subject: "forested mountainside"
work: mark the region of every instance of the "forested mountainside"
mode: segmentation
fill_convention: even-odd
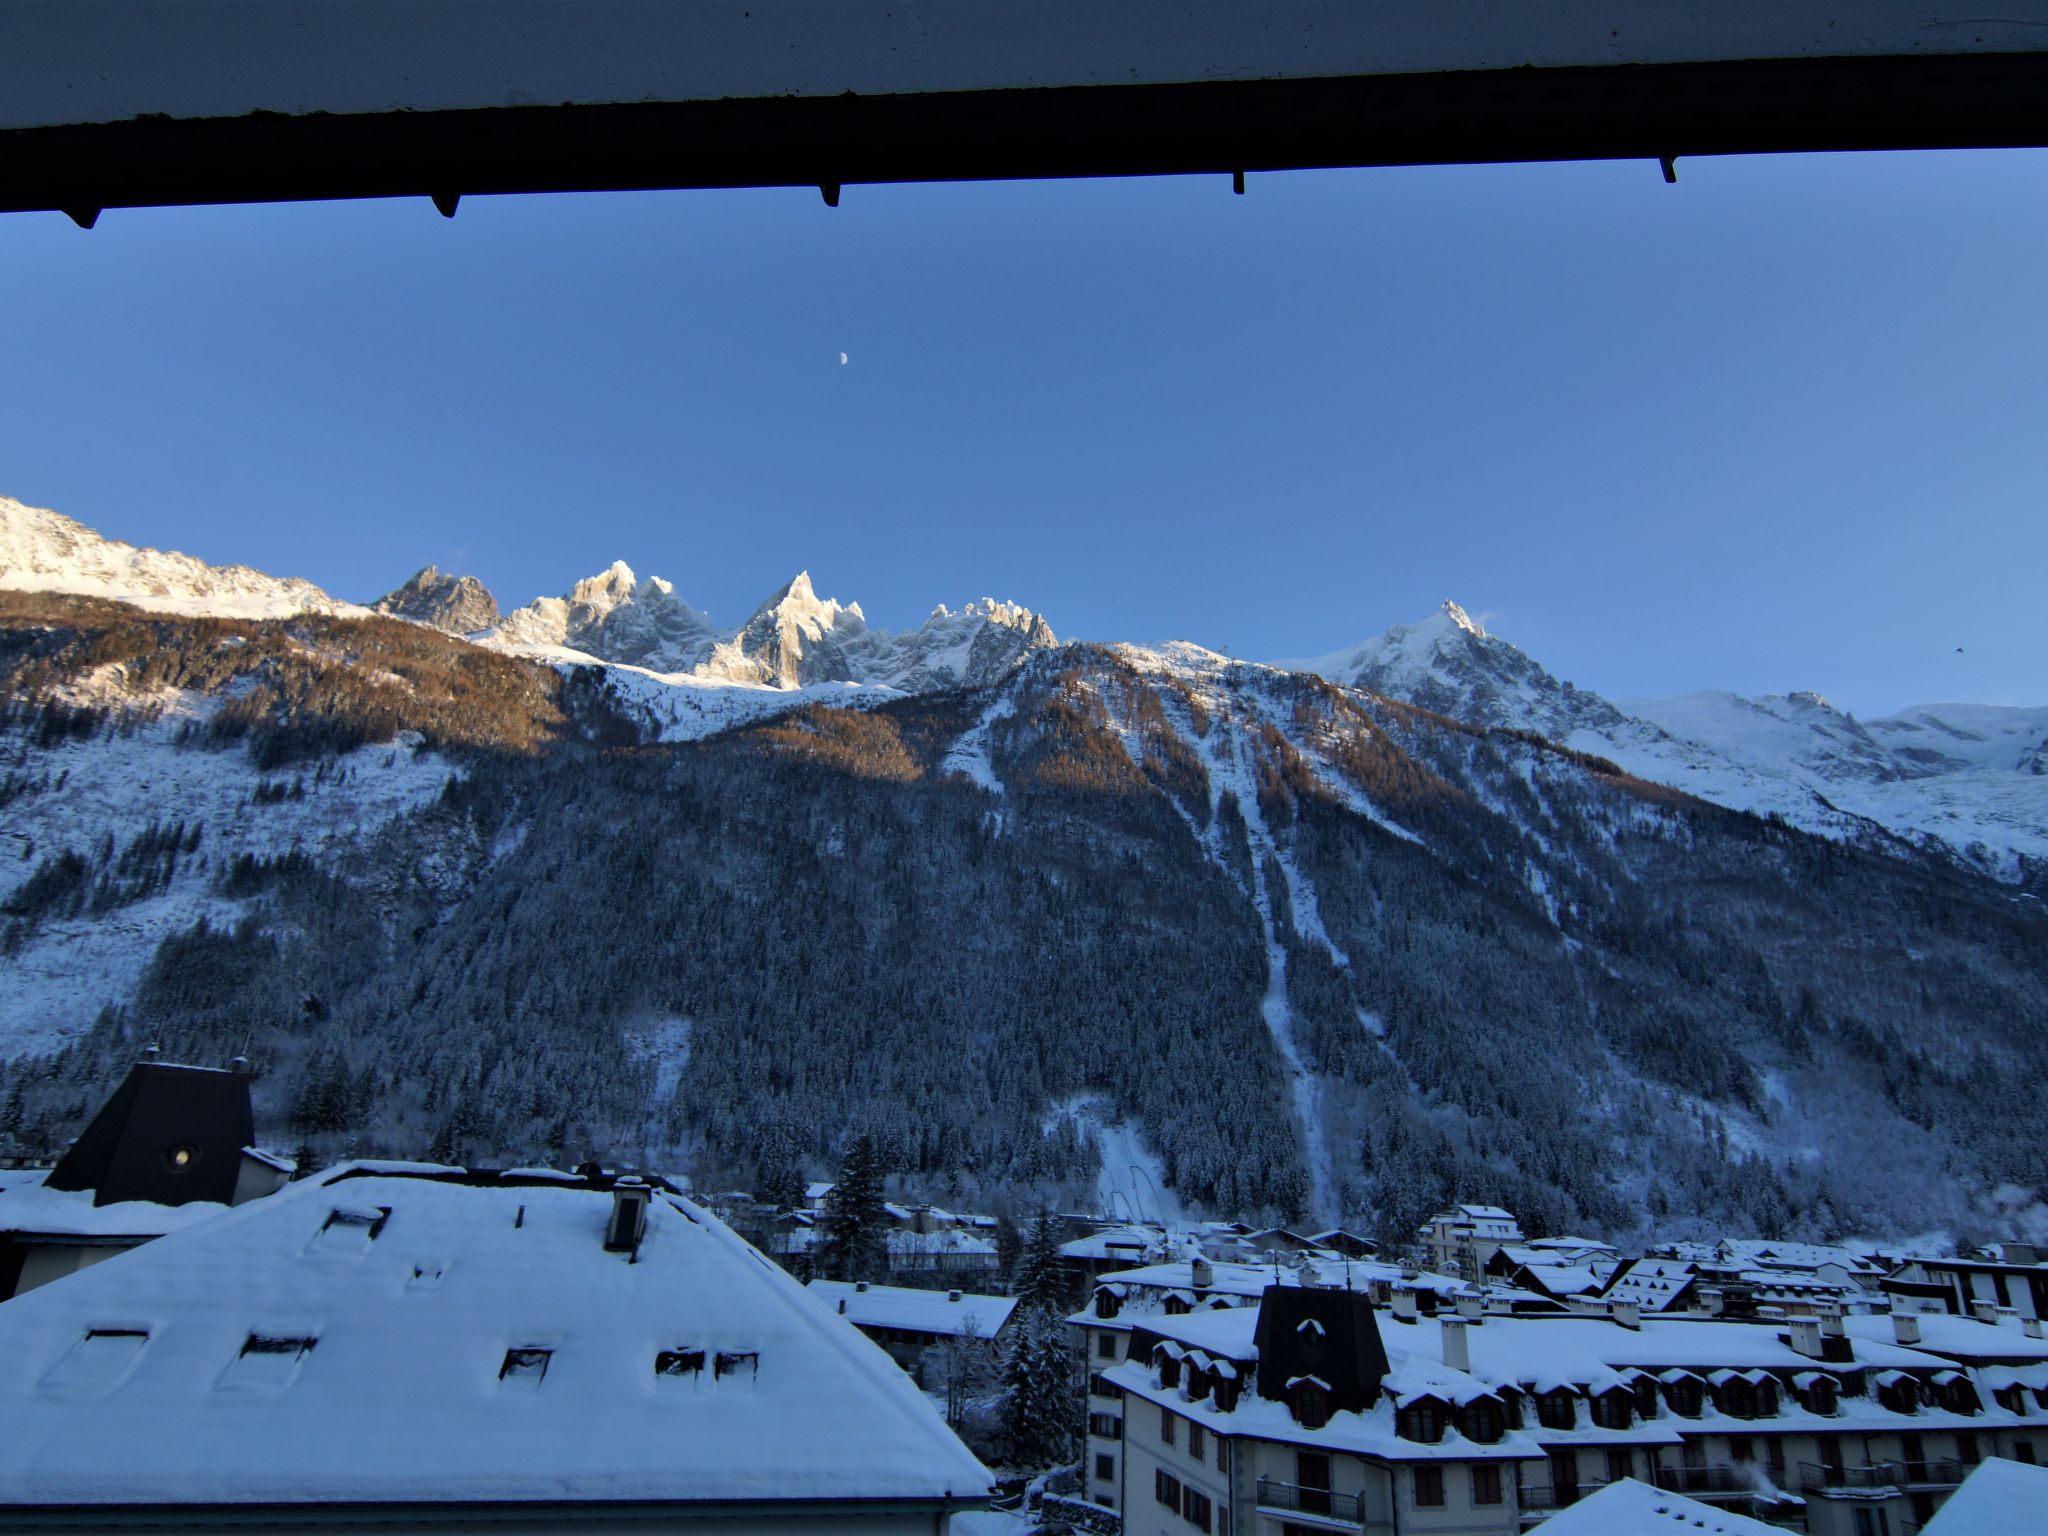
[[[744,1181],[782,1143],[823,1173],[855,1130],[872,1129],[922,1190],[1000,1205],[1094,1182],[1093,1122],[1134,1122],[1184,1200],[1218,1211],[1349,1220],[1398,1236],[1450,1195],[1510,1203],[1540,1228],[1996,1232],[2048,1184],[2040,1084],[2048,1074],[2048,923],[2031,897],[1901,845],[1842,843],[1704,803],[1516,730],[1472,726],[1325,681],[1180,648],[1041,648],[999,682],[843,709],[812,704],[696,741],[648,741],[617,671],[540,666],[392,619],[173,620],[75,599],[7,597],[0,612],[0,830],[19,851],[0,876],[2,1132],[61,1141],[149,1041],[181,1060],[251,1056],[271,1141],[483,1160],[613,1156]]]

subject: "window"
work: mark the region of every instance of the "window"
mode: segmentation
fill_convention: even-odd
[[[1116,1317],[1120,1311],[1121,1298],[1106,1288],[1102,1288],[1095,1293],[1095,1311],[1098,1318],[1107,1319]]]
[[[1700,1416],[1703,1406],[1703,1386],[1697,1379],[1685,1379],[1671,1384],[1667,1391],[1667,1401],[1675,1414],[1694,1419]]]
[[[702,1348],[683,1348],[657,1352],[654,1369],[657,1378],[672,1380],[693,1378],[701,1374],[706,1361],[706,1353]]]
[[[1503,1436],[1505,1425],[1505,1414],[1501,1404],[1496,1400],[1482,1399],[1467,1406],[1463,1414],[1463,1433],[1477,1443],[1490,1444],[1498,1442]]]
[[[1291,1399],[1293,1417],[1303,1427],[1313,1429],[1323,1427],[1328,1421],[1328,1395],[1324,1388],[1305,1381],[1292,1388]]]
[[[1475,1506],[1496,1505],[1503,1503],[1503,1487],[1500,1469],[1497,1464],[1487,1463],[1472,1466],[1471,1471],[1471,1501]]]
[[[125,1376],[138,1357],[149,1336],[143,1329],[90,1329],[59,1361],[44,1378],[45,1385],[89,1388],[114,1384]]]
[[[1098,1453],[1094,1460],[1094,1474],[1097,1481],[1112,1482],[1116,1480],[1115,1457],[1107,1453]]]
[[[221,1385],[242,1388],[282,1388],[294,1381],[304,1359],[316,1346],[317,1338],[297,1336],[287,1337],[250,1333],[239,1354],[222,1377]]]
[[[1199,1462],[1205,1455],[1204,1430],[1200,1424],[1190,1422],[1188,1430],[1187,1449],[1189,1456]]]
[[[1121,1400],[1124,1395],[1121,1388],[1110,1382],[1100,1373],[1091,1373],[1089,1379],[1089,1391],[1093,1395],[1114,1401]]]
[[[1161,1469],[1155,1469],[1155,1498],[1158,1503],[1177,1514],[1181,1511],[1182,1486],[1178,1480]]]
[[[1192,1488],[1187,1488],[1184,1492],[1182,1513],[1184,1518],[1198,1530],[1206,1533],[1212,1531],[1212,1503],[1206,1495]]]
[[[1114,1360],[1118,1358],[1117,1336],[1111,1332],[1105,1331],[1098,1336],[1098,1356],[1106,1360]]]
[[[1976,1466],[1981,1459],[1977,1434],[1970,1432],[1957,1433],[1956,1439],[1958,1460],[1966,1466]]]
[[[1213,1436],[1214,1444],[1215,1462],[1219,1471],[1229,1471],[1227,1442],[1220,1436]]]
[[[1892,1536],[1887,1512],[1883,1509],[1859,1505],[1854,1508],[1856,1536]]]
[[[1765,1440],[1766,1460],[1775,1481],[1781,1482],[1786,1466],[1785,1450],[1782,1439],[1773,1437]]]
[[[1165,1314],[1170,1316],[1187,1314],[1191,1309],[1189,1303],[1185,1298],[1175,1294],[1169,1294],[1165,1299],[1162,1310]]]
[[[507,1350],[502,1363],[499,1378],[501,1386],[523,1390],[536,1390],[544,1379],[553,1353],[550,1349],[537,1347],[517,1347]]]
[[[1574,1428],[1576,1423],[1575,1396],[1567,1391],[1552,1391],[1540,1394],[1537,1398],[1539,1423],[1543,1428],[1568,1430]]]
[[[751,1351],[720,1351],[715,1355],[714,1372],[716,1379],[738,1378],[751,1383],[758,1373],[758,1353]]]
[[[1593,1420],[1598,1427],[1619,1430],[1631,1427],[1632,1419],[1632,1396],[1623,1389],[1617,1388],[1592,1399]]]
[[[1321,1453],[1296,1452],[1296,1481],[1303,1513],[1327,1516],[1332,1509],[1328,1491],[1331,1486],[1331,1467],[1329,1455]]]
[[[1637,1416],[1646,1420],[1656,1418],[1658,1405],[1657,1390],[1655,1380],[1647,1376],[1639,1376],[1632,1385]]]
[[[1754,1458],[1752,1442],[1748,1437],[1730,1437],[1728,1444],[1731,1460],[1738,1462],[1751,1462]]]
[[[1119,1416],[1092,1412],[1089,1416],[1089,1434],[1097,1438],[1117,1440],[1122,1439],[1123,1423]]]
[[[1631,1458],[1633,1453],[1626,1448],[1611,1448],[1606,1453],[1607,1479],[1611,1482],[1621,1481],[1632,1476]]]
[[[1162,1443],[1169,1446],[1176,1443],[1176,1416],[1169,1410],[1161,1410],[1161,1419],[1160,1438]]]
[[[2031,1465],[2037,1464],[2036,1452],[2032,1443],[2025,1439],[2015,1438],[2013,1445],[2013,1459],[2019,1463]]]
[[[1445,1417],[1441,1403],[1424,1400],[1401,1410],[1397,1415],[1397,1433],[1403,1438],[1422,1443],[1436,1443],[1441,1440],[1445,1424]]]
[[[1443,1469],[1435,1465],[1416,1466],[1413,1473],[1414,1502],[1419,1507],[1440,1507],[1445,1503]]]

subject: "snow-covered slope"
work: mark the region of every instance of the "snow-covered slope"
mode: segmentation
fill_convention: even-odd
[[[1749,699],[1721,691],[1617,702],[1559,680],[1519,649],[1487,631],[1448,601],[1435,616],[1324,657],[1281,663],[1474,724],[1529,730],[1724,806],[1769,815],[1830,836],[1866,836],[1878,829],[1919,844],[1932,839],[1963,860],[2008,880],[2024,878],[2028,862],[2048,861],[2048,708],[1924,705],[1887,718],[1860,722],[1811,691]]]
[[[656,577],[641,579],[621,560],[601,574],[578,582],[563,598],[542,598],[506,616],[486,637],[487,643],[523,654],[552,656],[571,651],[589,659],[643,668],[649,675],[781,690],[853,684],[913,692],[992,681],[1010,671],[1026,654],[1058,643],[1042,617],[1020,606],[983,598],[955,613],[941,604],[917,630],[895,633],[870,628],[859,605],[818,597],[806,571],[772,594],[742,626],[717,630],[707,616],[676,596],[673,584]]]
[[[50,510],[30,507],[10,497],[0,497],[0,588],[55,592],[119,600],[172,614],[254,619],[283,617],[304,612],[362,616],[367,609],[335,599],[314,584],[297,578],[276,578],[242,565],[217,567],[183,554],[138,547],[107,539],[74,520]]]

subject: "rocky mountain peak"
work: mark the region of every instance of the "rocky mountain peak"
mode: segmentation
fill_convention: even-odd
[[[428,625],[452,634],[466,634],[489,628],[498,621],[499,611],[496,600],[480,580],[470,576],[445,575],[430,563],[401,586],[370,605],[374,611]]]

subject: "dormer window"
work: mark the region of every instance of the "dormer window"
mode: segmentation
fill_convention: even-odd
[[[1802,1406],[1809,1412],[1818,1416],[1833,1417],[1838,1411],[1838,1390],[1836,1382],[1832,1378],[1824,1376],[1815,1376],[1802,1393]]]
[[[1162,1310],[1166,1316],[1183,1315],[1188,1313],[1191,1309],[1189,1301],[1177,1293],[1170,1293],[1165,1297]]]
[[[1094,1300],[1096,1317],[1103,1319],[1113,1319],[1119,1315],[1123,1298],[1109,1286],[1096,1289]]]
[[[706,1361],[706,1351],[701,1348],[682,1347],[658,1352],[655,1358],[654,1373],[658,1379],[673,1381],[693,1379],[701,1375]]]
[[[1593,1397],[1591,1405],[1594,1424],[1598,1427],[1611,1430],[1625,1430],[1631,1427],[1633,1420],[1633,1395],[1625,1389],[1618,1387]]]
[[[1952,1413],[1974,1415],[1981,1411],[1981,1402],[1974,1386],[1961,1372],[1945,1371],[1935,1377],[1929,1391],[1930,1398]]]
[[[1441,1441],[1445,1425],[1444,1405],[1434,1400],[1426,1399],[1397,1410],[1397,1433],[1401,1438],[1419,1443],[1434,1444]]]
[[[1301,1428],[1320,1429],[1328,1423],[1330,1413],[1328,1385],[1317,1378],[1307,1377],[1294,1379],[1287,1387],[1292,1415]]]
[[[1181,1355],[1164,1343],[1155,1348],[1154,1363],[1159,1373],[1161,1385],[1168,1388],[1177,1387],[1180,1379]]]
[[[1476,1443],[1492,1444],[1502,1439],[1506,1428],[1504,1406],[1498,1399],[1482,1398],[1466,1405],[1461,1416],[1463,1434]]]
[[[1699,1418],[1704,1406],[1704,1393],[1703,1384],[1695,1378],[1689,1377],[1667,1384],[1666,1400],[1674,1413],[1682,1417]]]
[[[1632,1387],[1636,1416],[1644,1420],[1651,1420],[1658,1416],[1658,1394],[1655,1380],[1646,1375],[1636,1377]]]
[[[1552,1390],[1537,1394],[1538,1422],[1545,1429],[1568,1430],[1576,1428],[1576,1395],[1567,1390]]]
[[[1755,1386],[1745,1379],[1737,1378],[1728,1381],[1722,1385],[1718,1398],[1718,1405],[1722,1412],[1739,1419],[1752,1419],[1757,1417],[1757,1394]]]

